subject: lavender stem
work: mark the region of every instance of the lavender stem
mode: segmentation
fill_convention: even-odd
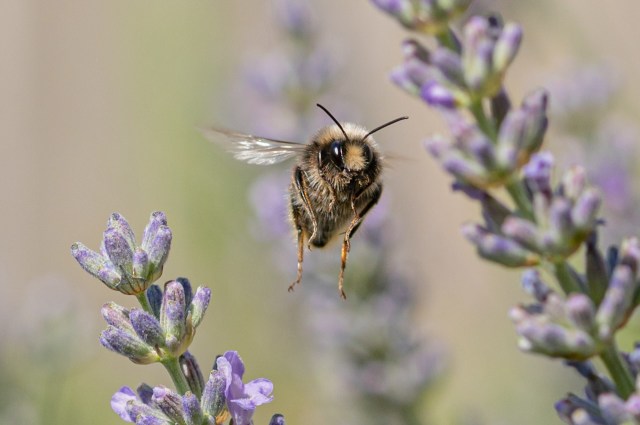
[[[153,312],[148,300],[146,291],[145,291],[135,295],[144,311],[148,313],[153,314]]]
[[[614,382],[618,391],[623,399],[628,399],[630,395],[634,393],[635,389],[634,381],[630,371],[624,362],[614,341],[611,341],[600,354],[601,359],[609,372],[611,378]]]
[[[497,139],[497,131],[495,125],[492,118],[488,117],[485,112],[481,101],[478,100],[471,103],[469,107],[470,112],[472,113],[478,124],[480,128],[494,143]]]
[[[181,369],[178,358],[170,358],[172,359],[163,360],[162,363],[165,368],[171,377],[177,392],[181,395],[183,395],[190,391],[190,388],[186,379]]]
[[[516,178],[512,178],[510,181],[505,184],[506,189],[512,198],[523,217],[533,222],[535,222],[531,201],[528,196],[525,188],[523,183]]]
[[[556,278],[560,286],[565,294],[567,295],[571,293],[584,293],[579,282],[575,278],[565,260],[559,262],[553,263],[553,271]]]

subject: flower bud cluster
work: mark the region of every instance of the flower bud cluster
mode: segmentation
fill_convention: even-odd
[[[430,51],[415,40],[406,40],[403,46],[404,62],[392,71],[391,78],[394,83],[411,94],[419,96],[429,105],[450,109],[470,106],[485,97],[492,98],[498,97],[501,92],[503,80],[507,69],[515,57],[519,48],[522,36],[522,28],[513,22],[504,25],[497,19],[476,16],[470,19],[463,28],[460,51],[442,46]]]
[[[517,306],[511,309],[510,316],[519,335],[519,345],[522,350],[544,354],[553,357],[560,357],[571,360],[584,360],[600,353],[605,346],[610,343],[616,330],[622,326],[632,313],[638,303],[633,301],[639,287],[637,272],[623,260],[612,269],[604,298],[597,306],[588,295],[581,293],[571,293],[565,298],[553,291],[543,283],[537,271],[532,269],[526,271],[523,275],[522,283],[526,291],[537,300],[534,304]],[[624,242],[633,245],[633,249],[640,248],[637,240]]]
[[[449,22],[465,12],[472,0],[372,0],[374,5],[396,18],[401,25],[410,30],[420,32],[427,34],[436,35],[448,31]]]
[[[212,370],[207,381],[203,386],[202,395],[189,391],[182,395],[164,386],[151,387],[143,383],[135,392],[128,387],[123,387],[112,396],[111,407],[123,420],[140,424],[179,425],[199,425],[224,424],[230,417],[236,425],[252,425],[252,417],[256,407],[272,401],[273,384],[268,380],[261,378],[245,383],[241,382],[244,372],[244,364],[236,351],[228,351],[216,360],[216,369]],[[284,425],[283,415],[275,414],[269,423]]]
[[[618,395],[609,384],[609,388],[604,387],[599,391],[587,391],[588,399],[583,399],[571,394],[565,398],[556,403],[556,410],[561,419],[566,423],[572,425],[597,425],[601,424],[612,425],[636,425],[640,424],[640,386],[637,382],[635,392],[625,400]]]
[[[567,171],[558,187],[553,191],[550,180],[553,158],[547,151],[534,156],[524,168],[525,180],[533,206],[533,220],[514,214],[504,215],[504,209],[496,210],[499,215],[490,222],[494,225],[486,227],[476,224],[468,224],[463,227],[463,232],[470,241],[475,244],[481,256],[504,265],[512,267],[523,267],[537,265],[544,259],[554,263],[564,260],[574,253],[596,227],[601,198],[599,192],[587,184],[583,168],[575,167]]]
[[[172,236],[164,213],[158,211],[151,214],[149,223],[145,228],[141,244],[136,243],[134,233],[125,218],[118,213],[112,213],[103,236],[100,253],[95,252],[79,242],[74,243],[71,248],[71,253],[85,271],[97,278],[111,289],[116,290],[128,295],[137,295],[142,293],[161,276],[164,264],[170,251]]]
[[[164,360],[168,358],[176,358],[185,353],[193,339],[196,327],[200,324],[209,303],[211,293],[209,288],[199,287],[193,295],[188,279],[180,278],[175,281],[167,282],[157,311],[151,313],[135,308],[129,310],[112,302],[105,304],[102,309],[102,315],[109,326],[101,333],[100,340],[105,347],[126,357],[135,363],[142,364],[147,364]],[[160,291],[151,291],[153,295]]]
[[[460,182],[479,188],[488,188],[502,185],[509,181],[520,168],[529,161],[531,155],[540,149],[547,126],[547,94],[543,91],[537,91],[528,96],[520,107],[506,114],[495,142],[475,125],[468,122],[460,113],[452,112],[447,114],[453,140],[451,141],[439,136],[433,137],[425,142],[426,149],[442,164],[444,169],[455,177]]]

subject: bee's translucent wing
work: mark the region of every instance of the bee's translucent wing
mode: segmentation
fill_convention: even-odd
[[[228,151],[233,154],[234,158],[251,164],[264,165],[270,165],[282,162],[295,156],[301,152],[306,148],[305,144],[270,139],[217,128],[209,128],[202,130],[206,138],[212,141],[226,146]]]

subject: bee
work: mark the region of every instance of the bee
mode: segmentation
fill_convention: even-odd
[[[408,117],[404,116],[392,120],[369,131],[362,127],[351,123],[340,123],[324,106],[317,104],[335,123],[319,130],[307,144],[275,140],[216,128],[203,131],[206,137],[216,141],[224,140],[235,158],[251,164],[264,165],[276,164],[295,157],[297,161],[293,168],[289,190],[289,216],[297,237],[297,275],[295,281],[287,288],[290,292],[302,282],[304,246],[320,248],[342,233],[341,264],[338,279],[338,288],[341,298],[346,299],[343,284],[344,276],[351,239],[367,214],[379,200],[382,192],[381,174],[383,170],[383,159],[371,134]]]

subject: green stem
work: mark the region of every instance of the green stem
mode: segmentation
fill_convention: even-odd
[[[491,118],[487,116],[484,110],[481,100],[476,100],[478,101],[473,101],[469,107],[470,112],[471,112],[476,120],[479,127],[494,143],[497,139],[497,133],[496,129],[495,124]]]
[[[455,40],[454,35],[451,28],[447,27],[445,31],[440,32],[436,34],[436,38],[438,42],[438,44],[454,52],[459,53],[459,47]]]
[[[607,369],[611,378],[615,384],[618,391],[621,397],[626,400],[635,390],[634,380],[628,368],[624,362],[614,342],[613,342],[600,353],[600,357]]]
[[[172,358],[161,361],[163,365],[171,377],[176,389],[179,394],[184,395],[188,391],[190,391],[190,388],[186,379],[181,369],[178,358]]]
[[[144,311],[148,313],[153,314],[153,312],[150,304],[147,297],[146,292],[145,290],[144,292],[137,294],[136,297],[138,300]]]
[[[520,211],[524,218],[528,219],[533,222],[535,222],[535,219],[533,211],[533,207],[525,188],[523,182],[515,178],[511,178],[505,185],[505,187],[511,196],[519,211]]]
[[[577,280],[575,276],[571,271],[569,265],[564,261],[559,261],[561,262],[552,263],[553,271],[558,282],[560,286],[565,294],[576,293],[584,293],[579,281]]]

